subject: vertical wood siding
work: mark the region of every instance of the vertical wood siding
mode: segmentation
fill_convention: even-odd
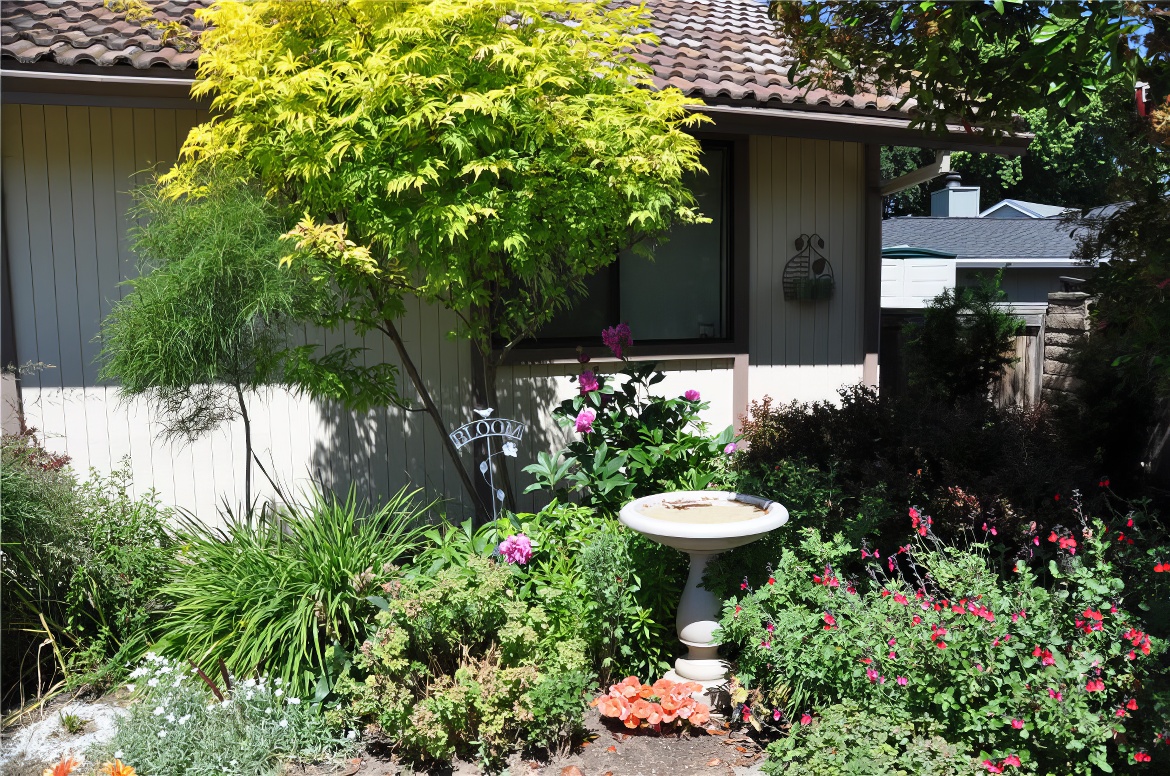
[[[115,386],[98,381],[99,323],[128,291],[122,282],[136,275],[136,261],[128,241],[133,188],[174,162],[187,131],[204,116],[192,110],[6,105],[1,118],[5,236],[12,276],[15,335],[19,362],[44,364],[23,378],[25,420],[40,430],[49,448],[70,455],[77,470],[107,472],[128,460],[136,491],[156,488],[164,502],[184,508],[213,523],[221,502],[239,503],[243,496],[243,431],[236,422],[193,444],[171,443],[159,439],[159,426],[143,402],[121,402]],[[440,437],[427,415],[391,408],[359,415],[273,387],[249,398],[255,449],[278,483],[296,492],[315,480],[339,492],[354,487],[361,496],[374,502],[404,486],[423,488],[426,499],[439,499],[452,518],[466,517],[458,478],[446,464]],[[469,345],[446,338],[455,323],[452,313],[411,300],[400,330],[452,428],[470,419],[471,363]],[[552,450],[564,439],[547,411],[574,391],[571,365],[528,365],[505,370],[499,377],[505,405],[496,413],[524,419],[531,427],[520,457],[510,462],[518,492],[531,480],[518,471],[541,450]],[[711,422],[721,428],[732,421],[730,401],[731,361],[670,362],[671,376],[661,387],[680,393],[693,386],[712,399]],[[305,330],[298,335],[300,342],[365,346],[365,363],[398,362],[392,346],[374,332],[361,339],[352,333]],[[407,402],[421,406],[405,375],[399,385]],[[272,495],[260,472],[254,474],[259,493]],[[524,496],[522,506],[536,508],[538,499]]]
[[[863,361],[862,306],[864,287],[864,145],[856,143],[777,137],[753,136],[750,140],[750,168],[751,325],[749,335],[749,397],[755,401],[768,394],[779,401],[833,399],[837,388],[861,382]],[[824,254],[832,266],[836,285],[831,299],[816,302],[784,300],[782,276],[786,262],[796,253],[795,240],[802,234],[815,234],[825,239]]]

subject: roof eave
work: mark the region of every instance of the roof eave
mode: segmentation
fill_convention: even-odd
[[[1028,133],[996,137],[966,130],[959,126],[948,126],[946,134],[933,134],[911,127],[911,118],[903,114],[884,115],[854,110],[831,109],[795,102],[789,107],[758,107],[711,104],[695,106],[694,110],[712,118],[718,131],[741,134],[778,135],[861,142],[882,145],[898,145],[988,153],[1011,157],[1022,156],[1034,137]]]

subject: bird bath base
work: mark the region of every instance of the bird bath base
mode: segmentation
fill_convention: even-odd
[[[688,577],[677,611],[676,624],[679,640],[688,647],[687,656],[677,659],[674,669],[664,677],[674,681],[694,681],[704,686],[704,701],[719,705],[717,698],[728,679],[728,664],[717,656],[719,644],[714,635],[719,623],[721,603],[715,595],[700,585],[709,560],[723,551],[752,542],[787,522],[788,511],[778,503],[717,491],[663,493],[641,498],[624,505],[619,516],[620,521],[654,541],[687,552],[690,560]]]

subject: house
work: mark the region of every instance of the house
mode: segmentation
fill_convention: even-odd
[[[982,279],[1002,271],[1001,286],[1006,296],[1006,306],[1025,321],[1026,331],[1017,348],[1020,361],[1008,376],[1008,382],[1021,382],[1015,372],[1032,373],[1033,379],[1021,380],[1027,395],[1018,397],[1021,403],[1031,404],[1039,399],[1041,365],[1043,357],[1042,329],[1050,293],[1064,291],[1088,278],[1094,270],[1074,257],[1078,241],[1077,226],[1062,219],[1067,208],[1007,199],[981,212],[979,187],[963,186],[958,175],[950,174],[945,187],[931,195],[931,216],[890,218],[882,223],[882,305],[884,365],[887,379],[882,389],[896,394],[904,381],[899,355],[902,325],[914,318],[944,289],[977,284]]]
[[[709,225],[693,226],[652,264],[624,261],[594,281],[610,305],[596,320],[580,316],[517,354],[500,376],[501,402],[497,415],[529,423],[518,467],[560,439],[548,410],[574,390],[574,344],[599,344],[599,327],[625,319],[633,326],[636,359],[658,358],[668,369],[663,391],[699,390],[712,403],[707,419],[718,428],[734,422],[753,399],[832,399],[838,386],[878,382],[881,276],[880,145],[912,145],[1019,155],[1028,140],[994,141],[962,129],[928,137],[912,129],[896,95],[803,93],[788,82],[785,45],[773,38],[765,4],[754,0],[650,1],[659,44],[641,51],[661,86],[670,84],[706,101],[701,110],[715,121],[700,132],[710,176],[697,184]],[[98,380],[99,324],[136,270],[126,237],[133,186],[144,181],[143,171],[172,164],[190,127],[207,116],[208,106],[188,96],[199,53],[162,41],[156,28],[127,20],[96,0],[43,0],[5,4],[0,12],[2,72],[3,231],[5,364],[34,364],[19,377],[19,405],[26,423],[41,430],[50,449],[68,453],[80,469],[108,470],[129,454],[137,488],[157,487],[163,499],[209,517],[222,497],[235,502],[241,497],[242,431],[229,427],[190,447],[163,443],[145,406],[119,402],[116,387]],[[410,482],[461,511],[458,479],[444,464],[439,432],[424,418],[391,408],[359,416],[273,389],[252,409],[257,450],[279,480],[296,483],[311,475],[334,489],[353,485],[371,499]],[[449,312],[414,303],[400,325],[452,429],[469,419],[472,361],[470,345],[444,336],[455,324]],[[378,337],[306,331],[306,342],[363,344],[370,361],[394,360],[393,349]],[[158,22],[178,21],[198,33],[194,12],[210,0],[151,0]]]

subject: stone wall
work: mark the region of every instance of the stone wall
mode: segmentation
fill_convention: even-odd
[[[1049,402],[1063,398],[1079,389],[1083,382],[1072,375],[1072,356],[1074,345],[1088,334],[1089,313],[1094,300],[1089,294],[1081,292],[1053,292],[1048,295],[1048,303],[1044,329],[1044,355],[1042,385],[1042,399]]]

